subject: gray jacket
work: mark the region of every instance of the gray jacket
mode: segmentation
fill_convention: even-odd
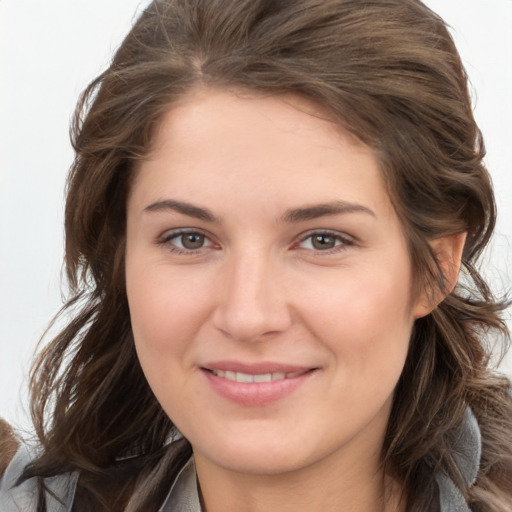
[[[37,498],[37,488],[35,479],[29,479],[18,486],[14,485],[33,455],[26,446],[22,446],[18,451],[8,467],[0,483],[0,512],[31,512],[36,510]],[[478,471],[481,453],[481,439],[479,427],[472,413],[468,408],[462,424],[453,440],[453,448],[456,460],[463,476],[470,486],[474,483]],[[158,512],[201,512],[194,461],[192,457],[182,469],[172,485],[164,503]],[[71,512],[78,476],[77,472],[59,475],[45,480],[46,486],[51,492],[46,495],[48,512]],[[440,473],[435,476],[439,489],[441,512],[471,512],[461,493],[454,484],[446,475]]]

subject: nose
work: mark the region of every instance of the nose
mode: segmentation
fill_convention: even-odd
[[[213,314],[213,320],[215,327],[228,337],[239,341],[252,342],[266,339],[284,331],[289,327],[292,321],[291,314],[283,284],[282,272],[264,255],[248,252],[243,255],[233,258],[225,264],[219,284],[219,299]]]

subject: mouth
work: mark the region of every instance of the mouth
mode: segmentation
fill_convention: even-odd
[[[212,369],[208,371],[213,375],[217,377],[240,383],[260,383],[280,381],[297,377],[312,370],[305,370],[287,373],[283,372],[274,372],[254,374],[226,370]]]
[[[236,362],[216,362],[201,368],[202,372],[212,389],[221,397],[235,404],[250,407],[264,406],[280,401],[293,394],[314,376],[320,368],[303,367],[276,363],[244,364]]]

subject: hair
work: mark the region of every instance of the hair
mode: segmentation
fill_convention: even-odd
[[[417,0],[155,0],[143,11],[106,70],[87,87],[77,107],[71,135],[76,156],[68,177],[65,219],[66,251],[65,264],[71,295],[63,310],[72,312],[66,326],[41,352],[33,368],[31,382],[33,422],[43,450],[26,470],[23,478],[52,476],[67,471],[80,471],[75,510],[154,509],[162,503],[168,483],[192,452],[187,439],[176,439],[176,431],[147,384],[135,352],[124,278],[126,203],[136,164],[148,154],[155,128],[171,105],[197,86],[278,94],[293,93],[324,107],[335,122],[373,149],[379,160],[388,191],[402,223],[409,248],[417,289],[446,289],[444,277],[429,241],[467,231],[460,282],[431,313],[415,322],[407,360],[396,391],[382,455],[383,467],[406,489],[407,511],[437,510],[438,493],[434,473],[440,469],[455,481],[474,512],[506,512],[512,499],[512,405],[509,380],[490,369],[491,346],[498,333],[507,338],[507,327],[499,315],[506,305],[495,298],[475,266],[495,226],[495,206],[490,178],[483,162],[485,147],[472,113],[467,77],[453,42],[442,19]],[[482,433],[482,456],[477,482],[470,488],[457,468],[449,443],[469,406],[477,419]]]

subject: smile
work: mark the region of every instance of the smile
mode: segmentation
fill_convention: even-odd
[[[305,372],[301,371],[290,373],[276,372],[270,373],[256,374],[242,373],[244,372],[226,371],[214,369],[210,372],[217,377],[223,378],[234,382],[245,383],[258,383],[271,382],[294,378]]]
[[[218,396],[232,403],[248,407],[262,407],[279,401],[295,393],[312,378],[318,373],[318,368],[301,367],[276,363],[264,363],[252,365],[230,362],[217,362],[201,369],[210,387]]]

